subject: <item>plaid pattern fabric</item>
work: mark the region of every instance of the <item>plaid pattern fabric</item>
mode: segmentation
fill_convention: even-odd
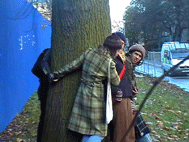
[[[136,139],[138,139],[144,136],[145,134],[150,133],[150,130],[146,124],[140,112],[136,118],[135,127],[135,135]]]
[[[150,133],[150,129],[149,128],[146,124],[141,114],[142,113],[139,113],[136,118],[135,123],[135,127],[134,125],[135,129],[135,138],[138,139],[142,138],[145,134]],[[132,109],[135,109],[136,107],[136,97],[133,97],[131,103]]]
[[[94,49],[90,49],[87,51],[77,59],[75,60],[58,71],[57,72],[58,74],[63,76],[64,74],[72,71],[76,69],[82,65],[82,70],[81,83],[78,90],[72,111],[68,126],[68,130],[69,129],[76,132],[87,135],[95,135],[106,136],[107,134],[107,125],[105,122],[105,111],[104,90],[104,86],[102,82],[102,81],[106,79],[108,75],[108,65],[110,57],[110,55],[108,54],[101,54],[100,55],[98,47]],[[115,63],[112,61],[110,64],[110,77],[111,83],[118,86],[120,82],[120,80],[116,70]]]

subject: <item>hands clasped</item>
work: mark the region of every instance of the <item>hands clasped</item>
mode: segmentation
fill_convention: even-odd
[[[50,83],[57,82],[60,78],[58,74],[54,72],[53,73],[49,73],[48,75],[48,79]]]

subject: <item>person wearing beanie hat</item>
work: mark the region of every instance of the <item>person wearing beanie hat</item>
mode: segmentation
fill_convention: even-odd
[[[129,53],[132,53],[134,51],[138,51],[142,53],[142,59],[140,60],[143,60],[146,54],[146,49],[141,45],[139,44],[135,44],[129,48]]]
[[[82,70],[80,82],[73,106],[72,110],[68,124],[68,129],[83,135],[82,141],[91,142],[94,140],[96,142],[100,142],[107,135],[107,131],[108,125],[105,120],[106,116],[105,115],[105,103],[104,99],[105,97],[105,93],[104,81],[108,78],[108,74],[110,74],[110,81],[112,85],[119,86],[121,76],[119,76],[116,70],[116,64],[114,60],[111,60],[116,56],[118,52],[124,45],[122,41],[118,36],[114,35],[110,35],[105,39],[103,44],[95,48],[90,48],[78,58],[57,71],[53,72],[60,79],[66,75],[68,75],[73,72],[81,68]]]
[[[126,37],[123,33],[119,32],[114,32],[116,33],[112,33],[112,35],[116,35],[121,38],[122,41],[123,39],[124,43],[127,43]]]
[[[148,142],[152,142],[152,139],[150,135],[150,130],[146,124],[143,118],[141,113],[139,113],[136,118],[134,127],[135,129],[135,134],[136,142],[144,142],[142,141]],[[142,64],[146,54],[146,50],[142,45],[138,44],[135,44],[129,48],[129,52],[127,54],[128,57],[130,57],[131,62],[133,65],[133,67],[138,66]],[[133,113],[135,114],[138,110],[136,108],[136,104],[135,99],[136,101],[136,95],[138,94],[138,90],[136,86],[136,81],[135,83],[134,77],[132,82],[133,82],[132,86],[133,90],[133,95],[131,99],[132,101],[132,105]]]

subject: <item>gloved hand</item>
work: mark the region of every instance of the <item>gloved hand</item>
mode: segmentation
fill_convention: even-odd
[[[53,81],[57,81],[56,80],[58,81],[60,78],[61,77],[57,74],[59,73],[53,72],[54,77]]]
[[[59,80],[59,78],[58,74],[54,73],[49,73],[48,75],[48,79],[50,83],[55,82]]]

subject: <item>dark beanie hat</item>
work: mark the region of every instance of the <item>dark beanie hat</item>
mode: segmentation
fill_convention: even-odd
[[[115,49],[116,50],[121,49],[123,44],[121,40],[118,36],[115,35],[111,35],[107,37],[104,42],[103,45],[104,46],[108,47],[110,49]]]
[[[129,52],[138,51],[142,53],[142,58],[143,60],[146,54],[146,50],[142,45],[138,44],[135,44],[129,48]]]
[[[126,41],[126,37],[123,33],[119,32],[114,32],[116,33],[112,33],[112,35],[116,35],[120,37],[122,41],[123,40],[126,44],[127,39]]]

